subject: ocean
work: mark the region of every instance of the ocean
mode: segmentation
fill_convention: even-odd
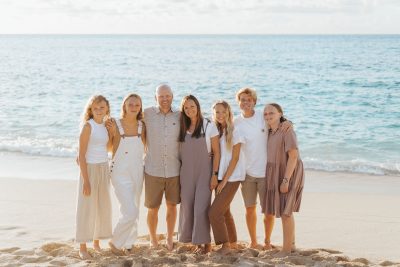
[[[142,95],[144,107],[155,105],[154,93],[156,85],[166,82],[174,89],[174,106],[179,107],[182,96],[193,93],[200,101],[203,113],[210,117],[212,103],[220,98],[230,102],[237,116],[239,112],[234,93],[243,86],[250,86],[258,91],[257,109],[262,109],[266,103],[277,102],[283,107],[285,114],[293,123],[298,139],[301,156],[307,169],[400,176],[400,35],[0,35],[0,152],[57,157],[74,157],[77,151],[80,117],[87,99],[93,94],[103,94],[111,101],[112,116],[119,117],[122,98],[129,93],[134,92]]]

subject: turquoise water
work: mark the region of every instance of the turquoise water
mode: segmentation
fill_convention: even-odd
[[[182,97],[190,92],[199,98],[204,112],[210,116],[212,102],[218,99],[227,99],[238,115],[238,108],[233,95],[242,86],[250,86],[256,89],[259,95],[257,106],[261,109],[266,102],[278,102],[283,106],[287,117],[293,122],[298,136],[302,157],[307,168],[332,171],[341,171],[400,175],[400,35],[352,36],[196,36],[79,35],[0,36],[0,151],[60,157],[72,157],[76,154],[79,118],[88,97],[95,93],[104,94],[111,102],[113,116],[118,116],[122,99],[128,92],[138,92],[143,98],[144,106],[155,105],[154,90],[159,83],[168,82],[174,89],[174,105],[179,106]]]

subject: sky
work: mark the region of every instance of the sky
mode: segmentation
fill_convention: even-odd
[[[400,34],[400,0],[107,0],[0,0],[0,34],[131,34]]]

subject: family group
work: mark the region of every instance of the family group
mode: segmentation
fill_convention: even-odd
[[[241,88],[235,95],[242,114],[234,118],[229,102],[221,100],[214,103],[212,107],[213,114],[211,119],[203,117],[198,99],[193,94],[183,97],[179,111],[172,108],[173,92],[169,85],[163,84],[156,87],[155,96],[157,105],[143,110],[141,97],[137,94],[129,94],[123,100],[119,119],[110,117],[110,103],[104,96],[96,95],[90,98],[83,112],[79,142],[79,153],[77,159],[80,170],[76,223],[76,242],[80,244],[79,256],[83,259],[91,259],[85,243],[92,242],[95,250],[101,250],[99,240],[108,238],[111,251],[117,255],[126,255],[134,246],[138,233],[138,221],[143,183],[145,188],[144,205],[148,209],[147,220],[151,247],[160,246],[157,237],[158,213],[164,196],[166,204],[166,221],[167,227],[166,246],[171,252],[174,248],[173,238],[179,203],[179,214],[178,241],[184,243],[190,243],[196,246],[195,253],[207,253],[211,251],[211,228],[217,252],[225,254],[237,248],[237,235],[234,219],[229,207],[240,186],[246,212],[246,222],[252,248],[269,249],[273,247],[270,240],[275,218],[282,218],[283,244],[280,254],[285,255],[295,250],[295,225],[293,212],[299,212],[304,184],[304,172],[292,123],[285,118],[281,106],[275,103],[266,104],[264,110],[256,110],[257,94],[253,88]],[[112,230],[110,182],[119,201],[121,217]],[[265,238],[262,245],[258,243],[256,231],[257,219],[257,196],[262,209],[265,234]]]

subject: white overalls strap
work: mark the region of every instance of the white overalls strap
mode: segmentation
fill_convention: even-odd
[[[122,125],[121,120],[117,120],[116,122],[119,132],[121,136],[121,137],[125,137],[124,129],[123,129]]]

